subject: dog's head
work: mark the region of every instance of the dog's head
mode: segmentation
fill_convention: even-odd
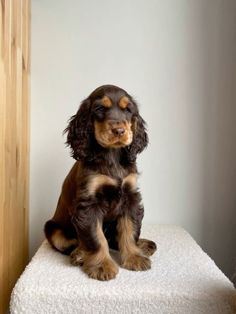
[[[135,161],[137,154],[143,151],[143,149],[148,145],[148,138],[145,127],[145,122],[139,114],[138,108],[136,103],[130,95],[124,90],[118,87],[111,85],[105,85],[98,88],[91,93],[90,96],[83,101],[77,113],[71,117],[69,124],[65,131],[67,133],[67,144],[72,148],[72,156],[77,160],[87,158],[93,150],[95,144],[105,149],[116,148],[124,148],[130,161]]]

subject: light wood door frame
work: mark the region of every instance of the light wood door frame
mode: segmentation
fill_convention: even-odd
[[[29,47],[30,39],[30,0],[0,0],[0,109],[0,313],[5,313],[9,305],[10,294],[15,283],[25,266],[28,260],[28,201],[29,179],[29,87],[30,65],[30,51]]]

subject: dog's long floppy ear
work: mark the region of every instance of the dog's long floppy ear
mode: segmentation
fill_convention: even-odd
[[[148,144],[148,135],[146,129],[146,124],[142,117],[140,115],[138,111],[135,116],[134,115],[132,124],[133,134],[133,140],[131,144],[126,148],[128,160],[131,162],[135,162],[137,154],[141,153],[147,146]]]
[[[66,143],[71,149],[71,155],[74,159],[79,160],[86,158],[89,154],[90,150],[91,135],[92,131],[92,126],[90,104],[90,99],[86,99],[82,102],[78,111],[75,115],[70,118],[69,123],[67,127],[64,131],[64,133],[67,133],[67,139]]]

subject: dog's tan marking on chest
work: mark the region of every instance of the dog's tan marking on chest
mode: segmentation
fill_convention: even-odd
[[[124,96],[119,100],[119,106],[120,108],[125,109],[128,105],[129,101],[128,97]]]
[[[103,106],[107,108],[110,108],[112,106],[112,102],[110,98],[108,96],[104,96],[101,101]]]
[[[87,191],[88,195],[94,195],[99,188],[104,185],[111,185],[115,186],[117,185],[117,181],[114,179],[108,176],[100,174],[94,174],[89,177],[89,180],[87,186]]]
[[[137,189],[137,177],[138,177],[137,173],[130,173],[129,175],[124,178],[122,182],[122,186],[126,185],[127,183],[130,187],[132,191],[133,189],[133,191]]]

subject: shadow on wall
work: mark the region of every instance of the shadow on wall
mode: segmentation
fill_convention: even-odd
[[[206,96],[209,100],[209,104],[206,108],[204,117],[205,123],[204,167],[203,185],[204,201],[203,206],[204,210],[203,215],[203,247],[207,252],[216,262],[219,267],[231,278],[236,266],[236,160],[236,47],[235,34],[236,24],[235,15],[236,5],[234,1],[221,2],[218,9],[215,13],[215,19],[212,26],[216,28],[216,36],[204,43],[207,49],[206,78],[210,87],[206,92]]]

